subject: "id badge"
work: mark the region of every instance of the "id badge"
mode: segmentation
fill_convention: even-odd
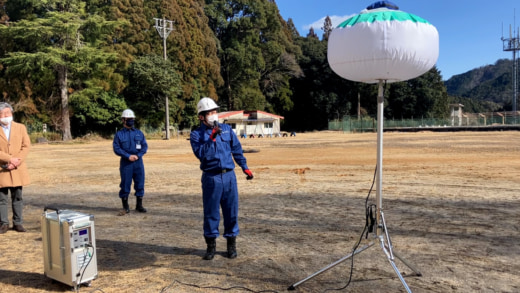
[[[137,150],[140,150],[141,148],[141,143],[139,142],[137,142],[136,147]]]

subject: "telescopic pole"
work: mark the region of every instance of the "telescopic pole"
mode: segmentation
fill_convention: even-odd
[[[382,230],[381,222],[382,202],[382,195],[383,157],[383,133],[384,105],[384,93],[383,80],[379,80],[378,84],[377,111],[377,161],[376,186],[377,190],[376,194],[377,210],[377,216],[376,220],[377,226],[376,235],[380,237]]]

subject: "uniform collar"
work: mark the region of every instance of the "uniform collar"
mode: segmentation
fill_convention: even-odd
[[[212,127],[206,125],[205,123],[201,122],[201,126],[205,129],[203,130],[212,129]]]

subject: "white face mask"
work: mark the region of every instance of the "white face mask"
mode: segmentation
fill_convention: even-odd
[[[0,118],[0,123],[4,124],[2,125],[8,125],[11,121],[12,123],[13,118],[11,115],[10,117],[6,117]]]
[[[214,122],[217,122],[218,124],[218,114],[214,114],[209,116],[208,115],[207,121],[208,119],[208,124],[213,125],[214,125]]]

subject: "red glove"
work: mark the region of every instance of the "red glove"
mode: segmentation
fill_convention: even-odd
[[[221,133],[221,129],[218,127],[214,127],[212,132],[210,136],[210,137],[215,143],[217,135]]]
[[[244,170],[244,172],[247,176],[246,179],[249,180],[253,179],[254,177],[252,173],[249,169],[245,169],[247,170]]]

